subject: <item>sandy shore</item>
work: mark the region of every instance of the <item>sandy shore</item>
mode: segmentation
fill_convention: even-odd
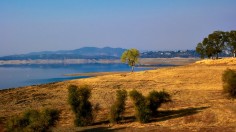
[[[67,76],[86,76],[93,77],[98,76],[109,75],[121,73],[128,73],[126,72],[93,72],[89,73],[80,73],[66,74],[63,75]]]

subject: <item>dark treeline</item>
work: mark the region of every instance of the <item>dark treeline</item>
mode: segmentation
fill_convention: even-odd
[[[196,51],[197,52],[199,53],[201,58],[205,58],[206,57],[214,59],[214,58],[218,59],[219,56],[222,56],[222,53],[226,53],[234,57],[236,56],[236,31],[234,30],[228,32],[220,31],[216,31],[210,34],[199,43],[197,44]]]
[[[199,57],[199,54],[194,50],[178,50],[176,51],[149,51],[141,53],[141,58],[170,58],[177,57],[186,58],[190,58]]]

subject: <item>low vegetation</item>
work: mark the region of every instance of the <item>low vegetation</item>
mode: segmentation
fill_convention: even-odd
[[[91,95],[91,90],[87,87],[89,86],[82,86],[78,88],[78,87],[74,85],[70,85],[68,88],[69,95],[68,96],[68,101],[71,106],[72,111],[74,112],[75,116],[74,124],[77,126],[86,126],[92,124],[93,120],[93,113],[92,105],[89,101],[89,99]]]
[[[230,69],[226,69],[228,70],[225,70],[222,76],[223,85],[223,89],[224,93],[225,93],[229,96],[228,97],[232,98],[236,98],[236,71]]]
[[[142,123],[146,123],[150,120],[151,112],[149,108],[147,106],[145,97],[140,93],[136,90],[132,90],[129,94],[131,98],[133,101],[135,108],[135,116],[138,121]]]
[[[167,92],[163,91],[159,92],[152,90],[147,97],[145,97],[140,93],[136,90],[132,90],[130,93],[130,96],[134,103],[135,107],[135,113],[136,119],[142,123],[144,123],[149,122],[150,118],[157,113],[157,110],[163,103],[171,101],[170,95]]]
[[[115,103],[111,106],[110,113],[110,122],[113,123],[118,123],[122,118],[122,114],[124,113],[125,109],[125,103],[127,99],[127,91],[125,90],[117,90],[116,93],[116,99]]]
[[[169,95],[167,92],[163,91],[158,92],[153,90],[153,91],[150,92],[146,99],[147,101],[147,105],[148,109],[150,109],[152,115],[155,115],[156,114],[159,107],[164,103],[171,101],[170,93]]]
[[[54,109],[45,109],[42,111],[32,110],[28,110],[23,113],[23,115],[14,117],[9,120],[6,125],[6,130],[10,132],[43,132],[50,131],[50,128],[55,125],[56,122],[59,118],[59,111]]]

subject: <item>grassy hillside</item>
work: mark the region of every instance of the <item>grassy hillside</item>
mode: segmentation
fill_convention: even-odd
[[[227,99],[222,93],[222,86],[221,75],[226,68],[236,69],[236,65],[231,64],[211,65],[207,65],[198,62],[195,64],[176,67],[161,68],[154,70],[145,71],[130,73],[118,73],[100,76],[84,79],[61,82],[36,86],[30,86],[26,87],[0,91],[0,117],[3,123],[10,117],[30,108],[41,109],[46,107],[49,108],[56,108],[62,110],[61,118],[54,131],[63,130],[61,131],[76,130],[98,130],[103,131],[107,130],[126,131],[172,131],[224,131],[236,131],[236,101]],[[126,112],[125,111],[126,120],[124,120],[122,124],[114,125],[107,123],[108,110],[113,102],[115,101],[115,91],[118,89],[125,89],[129,91],[133,89],[140,91],[145,95],[152,90],[163,90],[163,89],[171,94],[173,101],[161,107],[159,115],[152,120],[151,123],[141,124],[134,120],[134,111],[132,103],[130,99],[128,99]],[[101,111],[98,114],[95,126],[83,128],[77,128],[73,126],[73,122],[74,116],[67,102],[67,88],[69,84],[80,85],[86,84],[90,86],[92,90],[92,96],[91,100],[93,104],[99,103],[101,107]]]

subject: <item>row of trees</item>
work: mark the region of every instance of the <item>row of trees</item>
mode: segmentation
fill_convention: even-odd
[[[171,97],[170,94],[164,91],[160,91],[160,92],[154,90],[150,92],[149,93],[147,97],[143,96],[142,93],[141,93],[136,90],[133,90],[129,92],[129,95],[130,97],[133,102],[135,110],[135,117],[138,121],[142,123],[146,123],[150,121],[151,117],[156,115],[157,113],[158,108],[164,103],[169,102],[171,101]],[[127,91],[125,90],[117,90],[116,93],[116,101],[112,106],[110,110],[110,119],[111,123],[119,123],[124,117],[122,116],[125,110],[125,108],[127,97]]]
[[[216,31],[208,35],[208,37],[204,38],[202,42],[197,44],[196,51],[200,54],[201,58],[205,58],[206,57],[210,58],[214,58],[218,59],[220,53],[225,50],[230,51],[235,58],[236,54],[236,31],[234,30],[233,30],[229,32],[217,31]]]
[[[128,93],[126,90],[116,90],[116,99],[114,103],[110,107],[109,119],[111,123],[118,123],[124,119],[123,115],[125,111],[127,99],[129,94],[129,96],[133,102],[135,110],[135,116],[138,121],[142,123],[150,122],[151,117],[156,115],[159,107],[164,103],[171,101],[171,97],[169,93],[162,91],[159,92],[154,90],[149,93],[147,97],[143,96],[139,91],[133,90]],[[45,109],[41,111],[31,109],[26,111],[22,114],[18,116],[13,117],[7,122],[6,127],[6,131],[36,131],[38,132],[51,131],[51,129],[56,123],[59,119],[60,115],[60,111],[56,109]],[[68,102],[75,116],[74,124],[77,126],[85,126],[92,125],[97,114],[100,109],[98,105],[93,105],[89,100],[91,96],[91,89],[86,85],[78,87],[74,85],[70,85],[68,88]]]
[[[134,104],[135,110],[135,116],[138,121],[142,123],[145,123],[149,121],[153,115],[157,114],[157,111],[160,106],[164,103],[171,101],[171,97],[170,94],[164,91],[151,91],[146,98],[145,96],[144,96],[139,92],[135,90],[130,91],[128,95],[127,90],[117,90],[116,93],[116,100],[112,105],[110,109],[109,118],[110,122],[113,123],[118,123],[124,118],[123,114],[124,114],[126,104],[127,96],[129,95]],[[94,122],[94,117],[97,113],[96,108],[90,103],[89,99],[91,96],[91,91],[88,86],[84,86],[78,87],[74,85],[70,85],[68,88],[68,102],[70,105],[75,115],[75,119],[74,122],[76,126],[85,126],[90,125]]]

